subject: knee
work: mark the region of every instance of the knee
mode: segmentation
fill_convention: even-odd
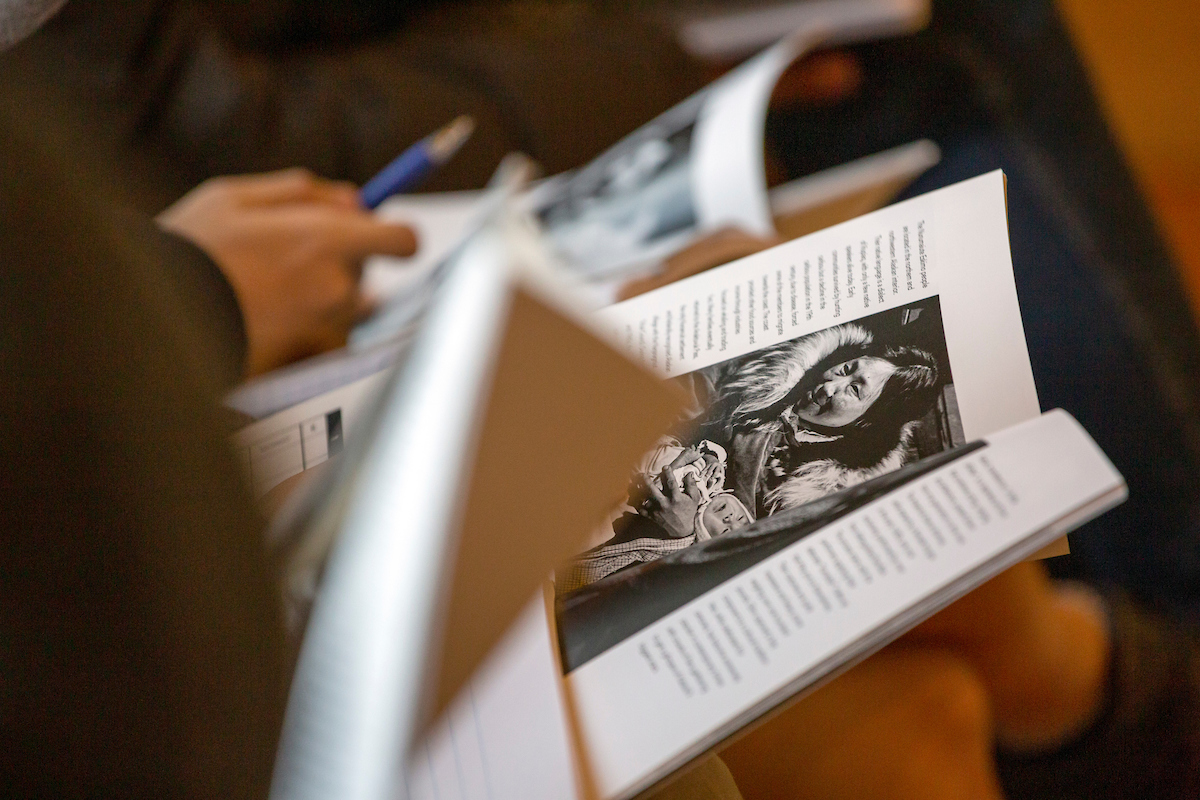
[[[914,745],[926,751],[928,756],[941,760],[977,760],[989,754],[992,748],[993,724],[990,696],[982,679],[967,662],[953,655],[932,650],[921,650],[903,654],[905,665],[902,676],[906,684],[898,695],[894,709],[896,730],[908,731]]]

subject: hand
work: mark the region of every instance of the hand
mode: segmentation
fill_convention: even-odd
[[[643,513],[664,530],[669,538],[681,538],[691,535],[694,529],[696,512],[702,499],[702,494],[696,482],[694,474],[685,475],[682,486],[674,474],[671,465],[663,469],[661,476],[664,488],[660,490],[655,481],[649,481],[647,487],[649,495],[644,505]]]
[[[163,228],[191,240],[216,262],[236,292],[244,317],[249,345],[246,371],[249,376],[265,372],[300,358],[343,345],[350,327],[371,309],[358,288],[362,262],[369,254],[413,255],[417,239],[409,226],[380,221],[359,206],[356,189],[352,185],[319,179],[303,169],[291,169],[267,174],[216,178],[199,185],[156,218]]]
[[[687,447],[682,449],[680,453],[674,458],[667,468],[672,471],[684,465],[693,463],[703,458],[700,452],[694,448]]]

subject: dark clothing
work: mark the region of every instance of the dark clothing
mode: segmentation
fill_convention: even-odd
[[[70,140],[59,137],[39,86],[0,87],[0,136],[8,155],[0,161],[0,420],[0,758],[0,784],[8,796],[225,798],[266,797],[283,708],[288,666],[278,605],[255,513],[216,414],[223,379],[241,370],[237,342],[214,344],[215,331],[236,329],[226,295],[209,293],[219,276],[191,250],[137,235],[108,213],[109,203],[75,161]],[[189,278],[163,268],[164,246],[195,267]]]
[[[230,389],[243,378],[248,345],[244,319],[234,290],[220,269],[202,250],[186,239],[163,230],[149,216],[133,211],[118,211],[114,216],[114,231],[125,240],[137,244],[166,269],[165,275],[174,285],[179,302],[187,304],[187,311],[178,317],[179,322],[195,326],[197,339],[217,350],[213,365],[214,375],[222,391]]]
[[[115,166],[135,179],[130,199],[154,212],[209,176],[304,166],[323,176],[362,183],[413,142],[463,113],[474,116],[478,128],[462,150],[421,189],[430,190],[481,188],[506,152],[523,151],[552,173],[582,165],[621,137],[702,86],[704,75],[667,33],[632,13],[597,13],[587,3],[528,0],[524,2],[312,3],[299,0],[247,3],[224,0],[98,0],[68,5],[49,26],[7,56],[20,69],[45,71],[88,121],[88,139],[111,155]]]
[[[1200,644],[1186,632],[1133,606],[1128,600],[1118,597],[1110,601],[1111,630],[1114,644],[1106,705],[1098,720],[1079,738],[1049,754],[1019,756],[999,753],[998,766],[1006,796],[1012,800],[1065,800],[1103,798],[1107,800],[1169,800],[1200,797]]]

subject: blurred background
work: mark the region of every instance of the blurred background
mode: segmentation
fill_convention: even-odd
[[[1160,0],[1154,3],[1135,3],[1124,0],[1056,0],[1061,13],[1092,80],[1094,88],[1134,172],[1178,258],[1194,311],[1200,308],[1200,5],[1194,0]]]

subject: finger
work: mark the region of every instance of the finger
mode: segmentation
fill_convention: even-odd
[[[359,261],[371,255],[389,255],[407,257],[415,253],[418,246],[417,235],[413,228],[405,224],[382,221],[367,213],[344,214],[331,221],[329,234],[339,253],[348,260]]]
[[[684,448],[671,462],[670,467],[675,468],[695,461],[700,456],[699,451],[693,448]]]
[[[649,494],[646,502],[656,504],[658,508],[663,509],[667,508],[670,504],[666,496],[658,486],[655,481],[648,481],[646,484]]]
[[[355,299],[353,312],[355,324],[362,322],[374,314],[379,306],[379,301],[377,298],[359,293]]]
[[[323,179],[302,168],[292,168],[269,173],[229,176],[215,179],[214,185],[227,189],[240,203],[251,205],[268,205],[298,202],[327,203],[349,209],[358,208],[357,190],[352,184]]]
[[[683,490],[686,495],[692,499],[697,500],[702,499],[702,493],[699,487],[694,473],[690,472],[684,476],[683,483]]]
[[[666,495],[673,498],[678,496],[680,489],[679,482],[671,467],[667,466],[662,471],[662,479]]]

